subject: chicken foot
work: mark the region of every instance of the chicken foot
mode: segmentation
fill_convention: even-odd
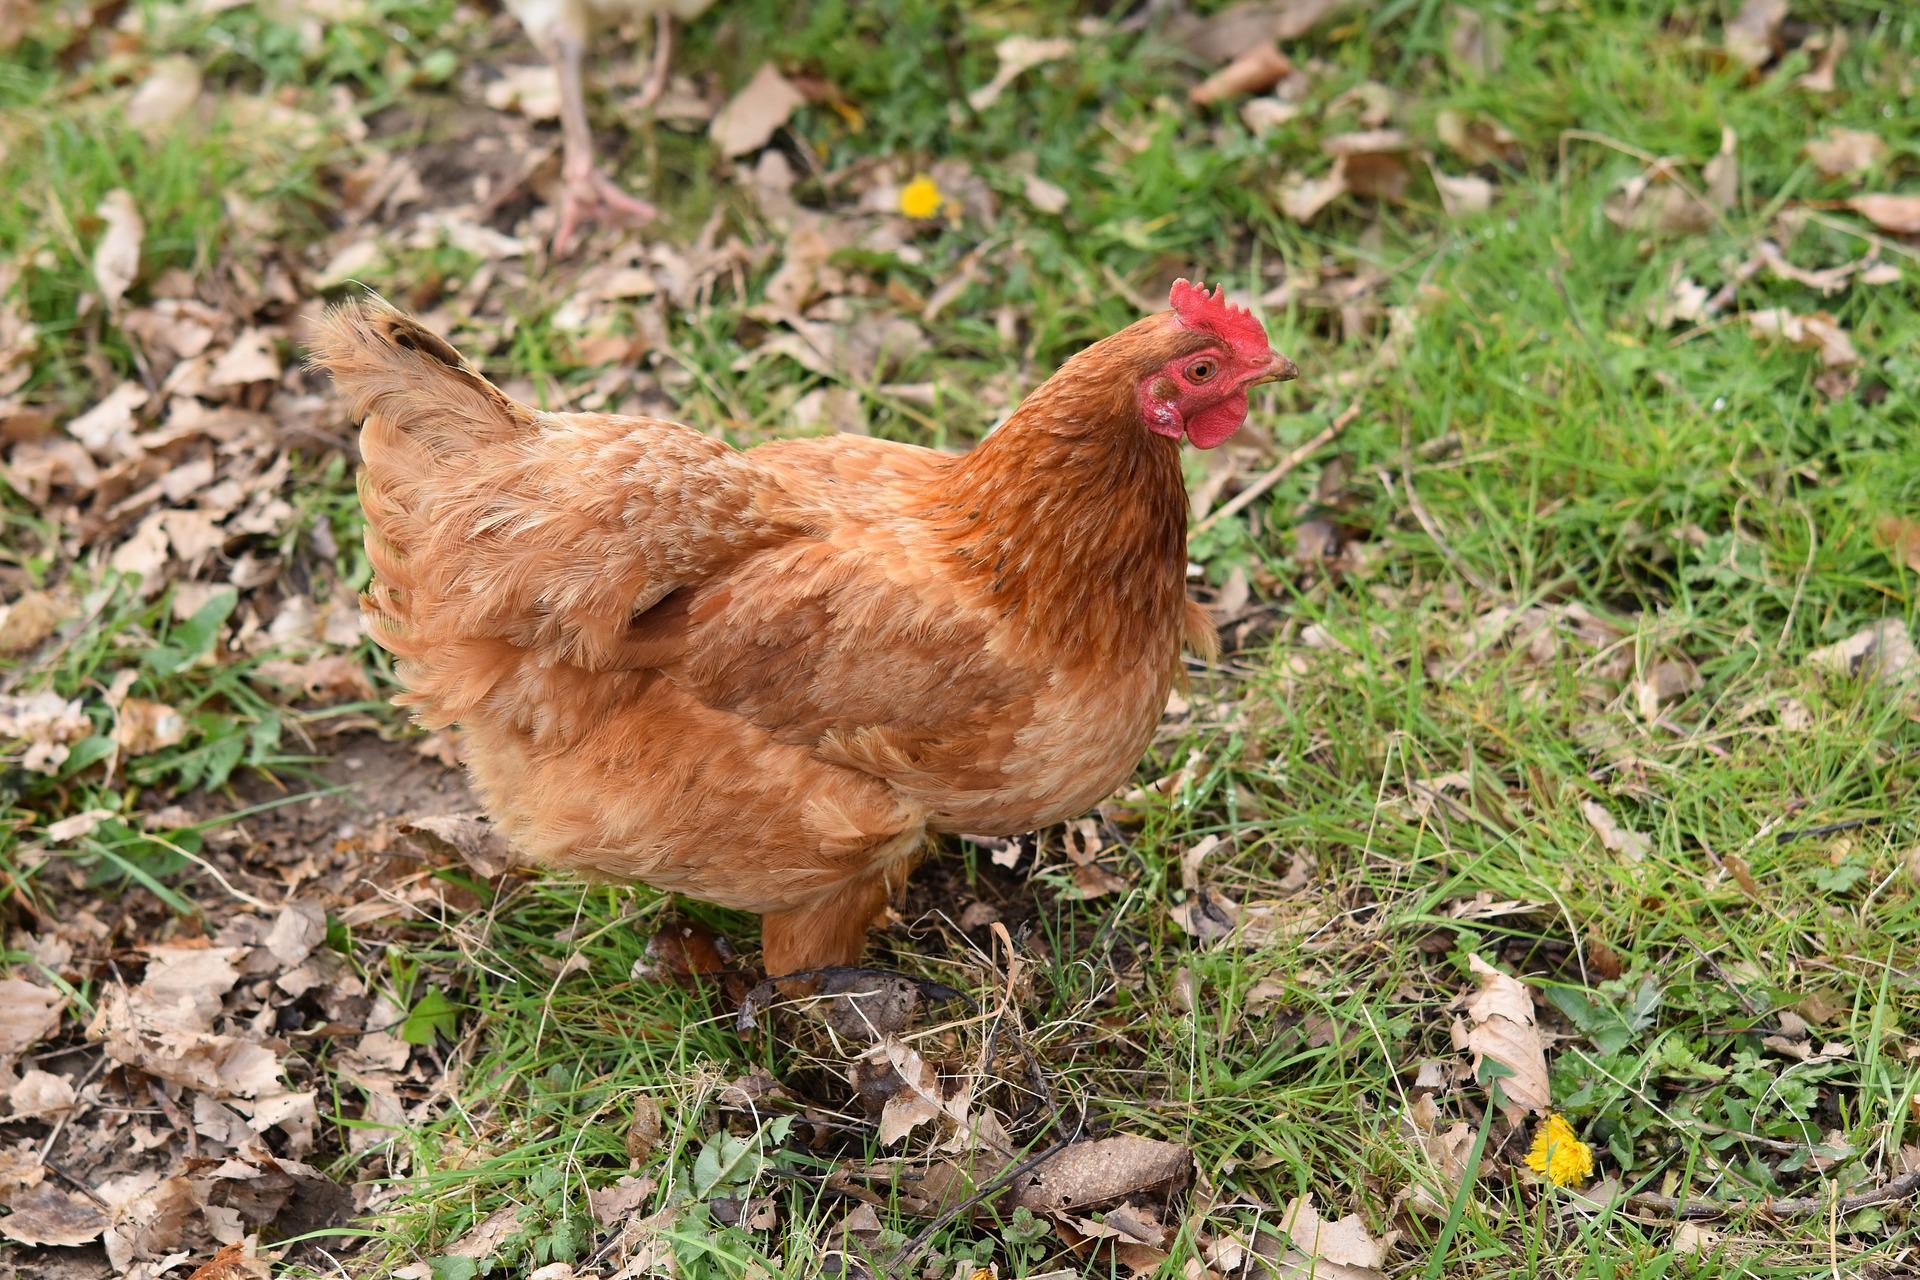
[[[581,223],[588,221],[602,221],[631,226],[643,225],[658,216],[655,207],[623,190],[595,161],[593,140],[585,105],[582,74],[583,50],[581,43],[570,36],[556,38],[553,56],[559,73],[563,138],[562,196],[559,220],[552,244],[555,256],[566,254]]]

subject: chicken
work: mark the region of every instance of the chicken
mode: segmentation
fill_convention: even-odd
[[[560,80],[563,141],[562,204],[553,244],[555,255],[566,253],[581,222],[600,219],[640,226],[657,215],[652,205],[627,193],[595,163],[592,135],[586,112],[582,68],[586,47],[597,29],[624,16],[652,16],[656,22],[652,67],[635,106],[644,109],[653,105],[665,89],[670,65],[674,19],[690,20],[705,11],[713,0],[507,0],[508,7],[524,26],[532,40],[555,65]]]
[[[774,976],[857,961],[868,929],[934,833],[1017,834],[1085,812],[1126,780],[1151,740],[1186,646],[1210,653],[1214,629],[1184,591],[1187,505],[1178,445],[1219,446],[1244,423],[1251,385],[1297,375],[1250,314],[1183,280],[1172,287],[1172,310],[1145,318],[1077,354],[966,455],[857,436],[786,440],[740,451],[685,426],[654,419],[538,412],[503,395],[442,339],[382,302],[350,301],[318,322],[313,352],[362,423],[360,491],[375,578],[363,603],[371,635],[396,657],[403,703],[425,727],[461,724],[470,772],[487,811],[523,857],[601,877],[637,881],[763,915],[764,966]]]

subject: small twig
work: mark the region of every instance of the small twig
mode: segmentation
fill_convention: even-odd
[[[52,1126],[40,1149],[39,1160],[44,1164],[70,1120],[79,1110],[79,1096],[103,1070],[109,1061],[105,1054],[101,1053],[83,1075],[73,1090],[77,1104],[66,1109]]]
[[[1747,995],[1709,953],[1690,937],[1682,935],[1683,939],[1722,982],[1725,987],[1737,998],[1750,1017],[1757,1019],[1765,1017],[1765,1011]],[[1709,855],[1719,861],[1718,857],[1709,850]]]
[[[1277,464],[1196,525],[1193,533],[1203,532],[1219,521],[1237,513],[1249,505],[1345,430],[1359,415],[1361,405],[1356,401],[1339,414],[1328,427],[1288,454]]]
[[[1821,837],[1859,828],[1879,825],[1889,820],[1885,814],[1845,820],[1803,828],[1781,831],[1775,834],[1776,846],[1782,846],[1800,839]]]
[[[1464,561],[1451,545],[1435,519],[1420,499],[1412,481],[1411,471],[1403,464],[1400,474],[1401,485],[1405,488],[1408,506],[1442,557],[1463,577],[1484,595],[1496,595],[1495,587]],[[1384,468],[1376,468],[1375,474],[1379,477],[1390,495],[1393,488],[1392,475]]]
[[[1844,1216],[1862,1209],[1906,1199],[1920,1192],[1920,1170],[1891,1179],[1863,1192],[1834,1199],[1827,1196],[1809,1196],[1741,1201],[1680,1200],[1676,1197],[1647,1192],[1633,1194],[1626,1199],[1630,1208],[1684,1220],[1714,1219],[1749,1213],[1756,1213],[1775,1218],[1804,1217],[1835,1212]]]
[[[50,1160],[43,1159],[41,1163],[43,1167],[71,1185],[101,1209],[111,1211],[111,1208],[96,1192],[80,1179],[60,1165]]]

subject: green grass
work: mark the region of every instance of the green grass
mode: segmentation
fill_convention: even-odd
[[[1053,1094],[1041,1108],[1004,1039],[982,1094],[1036,1150],[1084,1126],[1188,1144],[1220,1207],[1182,1222],[1163,1276],[1183,1275],[1194,1231],[1271,1229],[1294,1195],[1399,1234],[1392,1275],[1606,1278],[1829,1275],[1836,1258],[1898,1275],[1919,1246],[1906,1205],[1778,1221],[1736,1212],[1708,1253],[1674,1255],[1671,1220],[1620,1204],[1588,1209],[1515,1173],[1528,1136],[1491,1128],[1475,1195],[1457,1204],[1401,1121],[1423,1063],[1454,1062],[1450,1010],[1476,954],[1530,983],[1550,1031],[1553,1099],[1625,1189],[1728,1202],[1852,1192],[1899,1174],[1917,1135],[1920,895],[1909,869],[1920,731],[1900,690],[1812,671],[1805,656],[1884,617],[1916,624],[1916,574],[1875,538],[1876,522],[1920,509],[1920,331],[1909,246],[1882,246],[1902,281],[1832,295],[1757,274],[1718,321],[1659,330],[1646,317],[1677,272],[1716,290],[1765,235],[1810,269],[1858,258],[1870,243],[1857,217],[1787,207],[1846,196],[1799,154],[1825,128],[1871,128],[1890,148],[1867,190],[1911,187],[1920,132],[1898,86],[1920,50],[1920,18],[1864,3],[1797,6],[1795,20],[1852,32],[1833,95],[1803,91],[1804,49],[1747,83],[1715,53],[1732,4],[1471,5],[1506,34],[1501,71],[1479,79],[1449,61],[1449,6],[1406,0],[1333,21],[1288,51],[1316,68],[1303,113],[1262,135],[1184,98],[1205,69],[1165,36],[1099,29],[973,119],[957,99],[992,76],[998,38],[1074,33],[1066,6],[810,5],[796,24],[774,0],[737,0],[692,27],[679,66],[735,89],[765,57],[833,83],[861,120],[815,106],[796,116],[803,204],[839,200],[814,177],[866,160],[961,161],[995,198],[995,220],[921,231],[908,252],[843,253],[874,288],[927,297],[989,236],[997,242],[888,387],[858,386],[876,434],[965,445],[1070,353],[1137,314],[1119,289],[1195,271],[1256,296],[1288,278],[1309,285],[1265,319],[1307,375],[1256,406],[1256,435],[1284,450],[1354,402],[1343,481],[1310,464],[1193,546],[1210,583],[1244,571],[1277,621],[1195,685],[1192,717],[1141,766],[1147,780],[1196,761],[1178,790],[1120,829],[1125,892],[1080,902],[1058,839],[1033,871],[1016,998],[1002,1007],[1006,956],[934,915],[875,939],[874,960],[953,984],[1016,1028]],[[845,1048],[791,1020],[737,1032],[737,989],[643,973],[648,937],[677,910],[751,948],[750,918],[562,879],[487,885],[447,873],[476,910],[378,934],[335,929],[339,952],[403,1013],[433,992],[456,1009],[451,1036],[420,1050],[446,1066],[446,1092],[329,1172],[386,1177],[349,1274],[424,1262],[437,1278],[474,1274],[445,1247],[500,1207],[518,1206],[521,1229],[489,1274],[602,1256],[585,1195],[629,1170],[625,1134],[637,1100],[659,1103],[665,1136],[639,1165],[660,1187],[637,1216],[683,1204],[669,1247],[685,1277],[805,1276],[846,1210],[828,1175],[883,1155],[845,1080]],[[133,190],[148,220],[149,269],[214,270],[233,238],[222,190],[269,203],[299,244],[328,234],[330,146],[261,166],[242,116],[156,148],[108,125],[52,54],[0,75],[17,117],[0,171],[0,260],[39,257],[14,287],[45,344],[29,394],[71,412],[131,365],[110,326],[72,314],[88,285],[89,211],[113,187]],[[823,380],[786,360],[743,360],[752,306],[782,253],[703,139],[601,113],[601,136],[689,238],[709,216],[774,250],[700,309],[667,309],[670,345],[636,373],[684,418],[746,440],[784,429],[793,400]],[[379,25],[338,24],[314,50],[244,6],[192,30],[155,26],[154,49],[219,48],[207,74],[226,93],[348,85],[371,116],[389,106],[428,122],[368,147],[428,139],[485,36],[480,24],[380,5]],[[1354,88],[1385,85],[1392,119],[1454,175],[1470,167],[1439,143],[1440,112],[1497,118],[1517,139],[1489,213],[1453,221],[1417,172],[1403,204],[1348,199],[1302,227],[1276,208],[1285,175],[1326,171],[1320,138],[1364,126]],[[206,712],[195,737],[134,775],[158,796],[251,767],[286,772],[277,701],[231,657],[146,667],[138,693]],[[1691,181],[1728,127],[1739,137],[1739,199],[1703,234],[1667,237],[1617,228],[1602,201],[1651,154],[1679,156]],[[552,323],[579,262],[501,284],[516,330],[485,363],[560,396],[593,380]],[[164,608],[113,598],[54,665],[12,678],[83,698],[104,671],[178,642]],[[921,1250],[1027,1277],[1078,1264],[1028,1219],[943,1223]],[[1185,850],[1217,834],[1201,881],[1284,922],[1258,945],[1203,946],[1175,924]],[[363,578],[346,468],[317,461],[298,485],[302,518],[332,535],[295,555],[329,583]],[[1830,399],[1815,355],[1748,333],[1738,311],[1831,311],[1865,356],[1858,391]],[[67,812],[142,805],[79,768],[51,781],[8,775],[0,856]],[[199,900],[208,885],[129,827],[106,830],[89,864],[100,888]],[[399,297],[429,272],[464,281],[479,265],[452,250],[390,248],[366,282]],[[16,496],[36,579],[96,586]],[[757,1066],[812,1105],[729,1111],[721,1087]],[[1293,530],[1305,513],[1334,520],[1352,550],[1328,571],[1301,555]],[[988,1047],[961,1013],[919,1048],[965,1072]],[[1761,1043],[1793,1012],[1840,1055],[1800,1064]],[[707,1199],[771,1194],[779,1224],[759,1231],[715,1223]],[[1632,684],[1677,661],[1699,680],[1645,719]],[[1638,862],[1604,849],[1581,807],[1594,802],[1649,842]],[[950,876],[988,896],[1010,886],[980,850],[946,848]],[[1442,1121],[1481,1130],[1485,1089],[1462,1078],[1437,1094]],[[1484,621],[1493,608],[1538,608],[1557,642],[1510,641]],[[709,1196],[689,1197],[728,1135],[760,1143]],[[1017,167],[1025,156],[1070,198],[1058,216],[1028,206]],[[361,1091],[335,1076],[327,1123],[365,1134]],[[882,1186],[883,1249],[928,1227]],[[1317,290],[1355,275],[1372,281],[1350,327]],[[1399,1194],[1419,1183],[1452,1213],[1402,1212]],[[1569,634],[1572,605],[1608,624],[1592,644]],[[8,893],[55,891],[8,862]],[[1463,773],[1437,802],[1419,784]],[[896,388],[932,382],[930,407]],[[640,302],[614,318],[641,332]]]

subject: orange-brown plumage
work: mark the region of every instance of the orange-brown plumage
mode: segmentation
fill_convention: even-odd
[[[375,579],[364,602],[373,636],[396,656],[404,703],[424,725],[463,725],[469,765],[484,803],[516,848],[539,861],[646,883],[765,915],[766,969],[775,974],[858,959],[866,929],[932,832],[1020,833],[1082,812],[1123,782],[1149,741],[1177,670],[1180,645],[1211,649],[1212,627],[1184,594],[1186,503],[1178,455],[1181,433],[1214,444],[1239,423],[1249,383],[1292,375],[1244,313],[1200,312],[1176,290],[1176,311],[1146,318],[1075,357],[964,457],[858,436],[786,441],[742,451],[664,420],[535,412],[500,393],[440,338],[381,302],[347,303],[319,323],[314,351],[364,424],[360,486]]]

